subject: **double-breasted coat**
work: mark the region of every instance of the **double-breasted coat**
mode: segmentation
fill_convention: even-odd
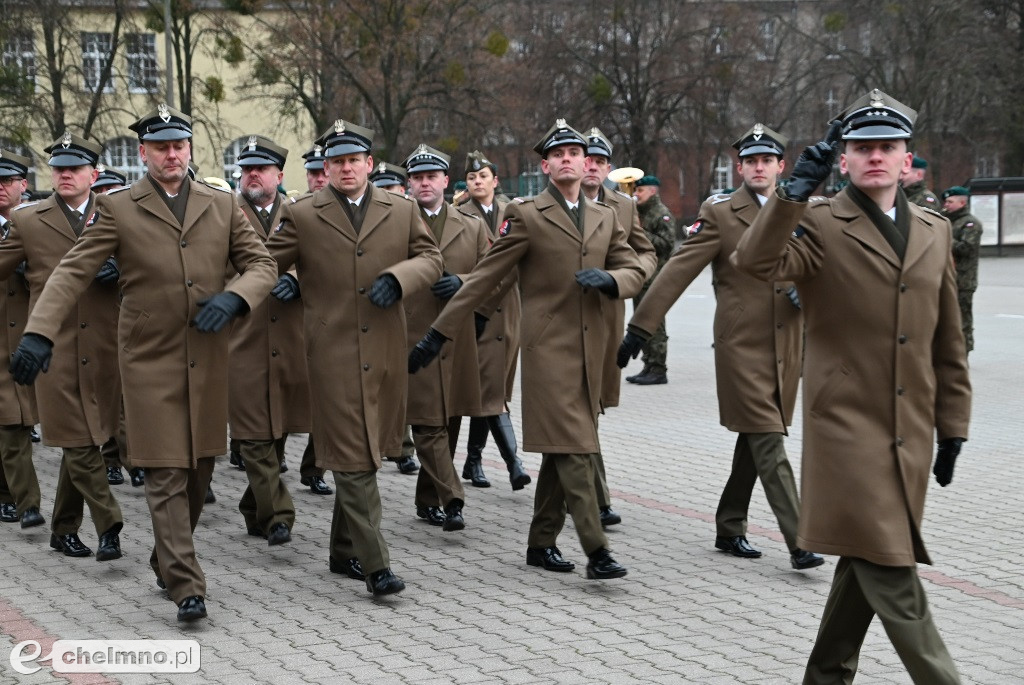
[[[920,532],[935,438],[967,437],[971,391],[957,298],[949,222],[937,214],[908,203],[909,233],[903,262],[845,190],[834,198],[798,203],[773,195],[740,241],[734,256],[737,267],[766,280],[790,279],[797,282],[806,322],[807,350],[804,370],[802,500],[798,537],[800,547],[817,552],[861,558],[880,565],[911,566],[916,562],[930,563]]]
[[[450,417],[467,415],[481,405],[480,376],[474,322],[470,317],[451,343],[444,348],[438,358],[439,362],[408,376],[407,425],[446,426]],[[488,249],[487,232],[482,220],[448,203],[445,213],[446,218],[439,245],[445,272],[455,275],[464,281]],[[437,299],[429,288],[408,295],[404,303],[407,320],[408,345],[410,350],[420,341],[448,301]]]
[[[199,333],[192,323],[199,310],[198,302],[227,289],[241,297],[252,308],[265,298],[277,280],[275,264],[230,193],[186,179],[190,185],[184,224],[179,224],[148,176],[130,186],[96,197],[96,215],[46,285],[31,314],[26,330],[52,339],[84,290],[86,295],[96,285],[88,285],[105,259],[114,254],[120,268],[121,309],[115,336],[122,379],[129,459],[133,466],[148,467],[195,468],[198,459],[220,455],[226,451],[228,351],[228,328],[216,333]],[[227,286],[228,264],[242,276]],[[104,333],[113,342],[112,327]]]
[[[745,231],[758,215],[760,204],[745,185],[731,194],[712,196],[703,203],[689,238],[674,252],[648,289],[629,324],[649,333],[654,333],[667,312],[696,277],[710,264],[717,284],[717,303],[713,326],[717,392],[721,425],[736,433],[785,433],[792,419],[801,372],[802,340],[802,315],[786,294],[791,282],[767,283],[735,268],[730,262],[730,256]]]
[[[576,227],[549,188],[534,198],[514,200],[506,209],[501,235],[436,321],[433,328],[452,339],[469,316],[513,268],[517,267],[523,308],[522,337],[523,449],[534,452],[588,454],[600,452],[595,418],[600,411],[605,354],[608,343],[607,309],[615,304],[606,294],[576,284],[575,272],[593,267],[607,270],[616,281],[621,299],[637,294],[645,278],[638,258],[627,242],[627,233],[608,206],[581,199],[583,232]]]
[[[628,244],[637,254],[643,270],[645,283],[653,277],[657,269],[658,261],[656,250],[640,223],[637,204],[633,199],[616,191],[602,188],[599,199],[613,209],[619,222],[628,231],[627,240]],[[624,333],[625,313],[625,301],[616,299],[608,310],[608,324],[609,344],[607,348],[603,376],[602,403],[605,408],[618,406],[620,397],[621,373],[616,361],[618,345]]]
[[[330,186],[284,206],[280,223],[267,245],[281,272],[295,265],[304,310],[303,319],[313,407],[313,434],[317,465],[324,469],[343,472],[369,471],[380,467],[381,450],[403,431],[408,374],[406,320],[402,300],[384,310],[372,304],[367,296],[377,277],[388,273],[398,281],[404,298],[429,287],[442,275],[442,257],[421,217],[418,206],[412,201],[368,184],[362,202],[369,202],[358,234]]]
[[[503,293],[499,301],[486,306],[488,320],[483,334],[477,342],[480,384],[481,405],[477,408],[469,408],[461,415],[476,416],[492,416],[506,411],[506,405],[512,398],[520,348],[521,299],[516,282],[516,273],[515,269],[505,278],[510,281],[509,287],[498,286]],[[502,222],[508,201],[495,196],[491,222],[486,221],[489,247],[498,239],[498,228]],[[459,206],[465,211],[485,219],[483,211],[474,200]]]
[[[0,321],[6,330],[6,344],[3,351],[8,355],[13,354],[20,341],[28,315],[29,292],[25,279],[21,274],[16,273],[7,278],[3,294],[0,298]],[[16,384],[11,376],[0,369],[0,425],[10,426],[14,425],[33,426],[38,420],[34,386],[24,386]],[[0,236],[7,232],[7,219],[0,217]]]
[[[308,433],[311,429],[311,406],[303,329],[303,307],[301,299],[283,302],[270,295],[250,311],[249,315],[233,320],[229,348],[229,418],[232,439],[249,440],[276,440],[287,433]],[[279,194],[275,202],[266,228],[250,204],[239,198],[239,205],[258,236],[265,244],[280,220],[281,206],[293,201]]]
[[[102,284],[93,280],[102,262],[113,253],[112,249],[98,261],[78,300],[62,312],[43,335],[53,342],[53,355],[48,372],[38,376],[35,388],[45,444],[60,447],[84,447],[101,445],[117,432],[120,413],[121,386],[117,362],[117,345],[115,334],[118,316],[118,284]],[[30,289],[29,311],[35,312],[44,288],[57,266],[75,245],[78,238],[59,203],[58,195],[54,194],[42,201],[21,206],[12,211],[9,234],[0,244],[0,277],[8,278],[23,260],[27,262],[25,276]],[[84,216],[92,216],[97,197],[91,196]]]

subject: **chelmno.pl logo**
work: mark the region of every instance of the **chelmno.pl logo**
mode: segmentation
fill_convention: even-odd
[[[50,661],[53,671],[64,673],[194,673],[200,669],[200,644],[194,640],[56,640],[49,655],[41,656],[41,644],[33,639],[16,644],[10,652],[11,667],[18,673],[28,675],[40,670],[40,663]]]

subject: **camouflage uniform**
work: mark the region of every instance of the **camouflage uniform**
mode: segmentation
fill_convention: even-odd
[[[956,268],[958,297],[962,318],[962,327],[968,352],[973,350],[973,321],[972,304],[973,296],[978,284],[978,268],[980,241],[983,229],[982,223],[968,211],[966,206],[958,210],[944,214],[952,224],[952,253]]]
[[[645,232],[655,248],[658,262],[656,271],[634,299],[634,309],[638,306],[649,286],[665,264],[672,252],[674,245],[674,229],[675,221],[667,207],[662,202],[659,195],[654,195],[645,202],[638,204],[639,217]],[[666,363],[668,338],[664,320],[662,319],[653,335],[643,348],[644,373],[665,374],[667,370]]]
[[[910,202],[937,212],[941,210],[942,204],[934,193],[930,192],[923,181],[911,184],[903,188],[909,202]]]

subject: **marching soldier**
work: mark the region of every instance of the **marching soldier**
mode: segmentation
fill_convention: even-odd
[[[100,539],[95,558],[101,561],[121,558],[119,534],[123,525],[122,512],[110,489],[100,448],[117,430],[121,392],[115,335],[118,312],[118,269],[109,250],[90,275],[80,300],[51,321],[44,339],[32,336],[39,349],[54,350],[52,367],[35,388],[47,445],[63,448],[51,526],[50,546],[70,557],[92,556],[92,550],[83,544],[78,535],[86,503]],[[40,202],[23,205],[12,213],[9,235],[0,245],[0,276],[8,278],[22,261],[26,261],[25,276],[30,288],[30,312],[37,313],[42,292],[56,268],[81,235],[88,222],[97,220],[90,186],[96,179],[101,145],[67,133],[48,147],[54,194]]]
[[[313,410],[313,434],[317,464],[335,474],[336,496],[330,543],[329,570],[356,579],[365,579],[367,590],[378,596],[402,591],[405,585],[390,569],[388,548],[380,530],[381,508],[376,476],[383,448],[401,433],[405,407],[406,377],[400,371],[407,352],[404,308],[400,300],[435,283],[442,273],[442,259],[414,202],[377,188],[367,181],[374,165],[370,154],[373,132],[338,119],[320,138],[330,185],[284,207],[279,228],[267,244],[282,273],[294,265],[301,288]]]
[[[32,429],[37,420],[37,408],[35,394],[32,388],[17,385],[9,375],[0,373],[0,521],[10,523],[19,522],[23,529],[41,525],[45,522],[39,510],[41,494],[37,477],[32,461]],[[32,160],[0,149],[0,236],[6,237],[10,229],[9,220],[12,210],[21,203],[21,197],[28,187],[27,177]],[[0,301],[0,320],[9,321],[6,350],[8,355],[14,352],[22,334],[28,314],[29,292],[23,273],[15,273],[7,278],[6,293]]]
[[[671,213],[661,200],[659,191],[660,181],[656,176],[647,175],[640,178],[636,183],[634,194],[637,200],[637,208],[642,226],[657,250],[658,262],[655,272],[655,278],[672,254],[674,243],[674,231],[675,221]],[[640,373],[626,378],[627,381],[639,385],[653,385],[667,382],[667,346],[668,338],[664,320],[662,319],[651,337],[642,348],[642,356],[643,368]],[[634,300],[634,309],[638,307],[654,278],[651,278]]]
[[[715,363],[721,424],[738,434],[729,478],[721,495],[716,517],[716,548],[739,557],[758,558],[762,554],[746,540],[748,507],[754,485],[759,477],[789,549],[793,568],[806,569],[822,565],[823,558],[799,548],[797,537],[799,501],[794,475],[784,448],[784,438],[794,410],[802,355],[802,316],[789,295],[790,283],[766,283],[735,269],[728,260],[736,244],[776,186],[779,173],[784,169],[785,137],[758,122],[732,145],[738,152],[737,171],[744,183],[732,194],[715,195],[704,202],[689,237],[670,258],[635,311],[618,357],[623,367],[686,289],[710,263],[718,289],[715,322]]]
[[[831,126],[825,140],[802,151],[786,188],[775,190],[740,241],[732,258],[738,268],[765,281],[796,280],[806,321],[807,351],[804,369],[802,500],[798,539],[802,548],[841,556],[803,680],[806,685],[854,681],[863,639],[876,613],[915,684],[948,685],[961,682],[957,670],[934,625],[915,564],[931,562],[920,534],[935,435],[939,444],[933,472],[940,486],[948,485],[969,424],[971,389],[957,303],[949,221],[908,202],[897,182],[912,165],[906,142],[912,137],[916,112],[876,89],[847,108]],[[832,199],[809,197],[833,169],[833,159],[840,144],[839,169],[850,178],[850,185]]]
[[[92,191],[98,194],[106,193],[123,187],[128,185],[127,176],[124,172],[118,169],[107,167],[101,164],[97,168],[98,175],[96,180],[91,186]]]
[[[551,179],[546,190],[534,198],[516,200],[507,207],[498,239],[409,356],[410,373],[437,357],[445,340],[453,340],[471,314],[517,266],[523,305],[523,363],[524,449],[543,453],[527,550],[527,564],[558,572],[571,572],[575,565],[563,558],[556,544],[568,510],[572,517],[584,551],[588,555],[587,578],[622,578],[628,571],[612,558],[600,521],[594,482],[594,459],[600,451],[597,429],[608,333],[604,299],[634,296],[643,283],[643,271],[636,255],[627,242],[627,233],[608,206],[587,200],[580,190],[587,140],[560,118],[533,149],[542,157],[541,168]]]
[[[178,621],[192,621],[206,616],[206,580],[196,557],[192,534],[199,519],[217,455],[224,454],[228,399],[228,332],[222,328],[260,303],[277,281],[275,265],[231,194],[187,178],[192,133],[191,118],[163,104],[130,126],[140,139],[139,152],[148,174],[130,187],[97,198],[94,219],[48,281],[35,306],[11,367],[17,382],[30,382],[49,362],[49,343],[61,332],[61,324],[86,290],[98,267],[113,253],[121,269],[121,307],[116,339],[109,327],[104,335],[120,350],[129,461],[146,469],[145,488],[156,542],[149,562],[158,581],[178,607]],[[241,276],[227,284],[228,265]]]
[[[927,188],[924,180],[929,162],[923,158],[913,155],[911,168],[901,176],[901,182],[908,201],[928,209],[939,212],[942,206],[935,194]]]
[[[408,392],[406,423],[412,427],[412,437],[421,463],[415,497],[416,515],[433,525],[441,525],[446,532],[465,528],[463,512],[465,497],[462,484],[453,465],[452,444],[448,433],[450,420],[457,424],[462,416],[455,409],[480,405],[480,390],[475,331],[472,320],[467,320],[456,336],[452,348],[431,368],[418,374],[408,374]],[[489,247],[482,221],[444,201],[444,191],[448,184],[449,155],[421,144],[405,161],[412,196],[419,206],[423,219],[437,242],[443,259],[444,275],[429,289],[407,296],[405,303],[409,348],[413,348]]]
[[[322,147],[315,143],[312,148],[303,154],[304,166],[306,172],[307,190],[311,193],[326,187],[328,181],[324,167],[325,160]]]
[[[983,230],[982,223],[968,211],[969,190],[962,186],[954,186],[943,192],[943,214],[952,224],[952,252],[956,270],[958,296],[962,325],[967,352],[972,351],[974,346],[972,297],[978,286],[978,270],[980,251],[980,243]]]
[[[469,480],[474,487],[490,487],[482,466],[482,453],[489,433],[493,435],[499,453],[506,465],[513,491],[522,489],[532,481],[517,454],[517,438],[509,415],[508,404],[512,397],[519,353],[521,302],[518,287],[508,287],[500,302],[488,308],[488,316],[477,342],[477,355],[480,383],[480,407],[460,409],[461,415],[471,416],[467,440],[467,458],[462,471],[462,478]],[[459,207],[481,218],[486,226],[489,246],[499,238],[498,231],[508,200],[500,191],[496,165],[485,157],[482,152],[475,150],[467,155],[464,173],[469,199]],[[514,281],[514,273],[508,277]]]

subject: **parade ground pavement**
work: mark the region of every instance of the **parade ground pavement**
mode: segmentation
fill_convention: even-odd
[[[570,519],[558,542],[564,556],[577,564],[573,573],[552,573],[524,564],[535,484],[513,493],[492,441],[483,454],[490,489],[466,488],[466,530],[449,534],[415,517],[414,482],[389,463],[378,473],[392,568],[408,585],[400,595],[374,599],[361,582],[328,572],[328,543],[333,497],[316,496],[299,484],[298,466],[307,436],[289,438],[287,483],[298,511],[291,543],[275,547],[247,534],[237,507],[247,477],[219,457],[212,484],[218,501],[206,506],[194,539],[207,580],[209,618],[189,625],[175,622],[176,608],[156,585],[148,561],[153,539],[143,488],[113,487],[124,513],[123,559],[107,562],[68,558],[49,548],[49,525],[22,531],[17,524],[0,523],[0,683],[400,683],[446,685],[453,683],[637,683],[778,684],[800,682],[835,568],[834,556],[818,569],[795,571],[759,484],[750,507],[748,540],[765,554],[759,559],[739,559],[715,550],[714,513],[729,471],[735,436],[720,426],[715,392],[712,325],[715,302],[706,270],[670,312],[667,385],[639,387],[623,382],[622,402],[599,419],[601,442],[615,509],[624,520],[607,531],[614,557],[630,569],[627,578],[608,581],[586,580],[584,556]],[[923,534],[935,565],[919,567],[933,616],[966,684],[1020,683],[1024,669],[1024,548],[1018,528],[1024,508],[1024,257],[983,258],[975,301],[976,349],[970,356],[974,397],[970,434],[949,488],[930,483]],[[49,661],[18,661],[31,675],[15,671],[10,654],[32,656],[35,641],[45,658],[57,640],[192,640],[200,646],[198,672],[173,674],[56,672]],[[911,682],[877,619],[862,646],[858,684]],[[37,444],[34,459],[43,491],[42,512],[49,524],[60,451]],[[800,480],[801,430],[800,409],[785,446]],[[97,536],[87,512],[80,534],[94,550]],[[535,478],[541,455],[528,452],[523,460]],[[468,422],[464,422],[456,464],[461,473]],[[521,400],[518,387],[511,413],[518,432]],[[639,372],[638,359],[622,375]]]

